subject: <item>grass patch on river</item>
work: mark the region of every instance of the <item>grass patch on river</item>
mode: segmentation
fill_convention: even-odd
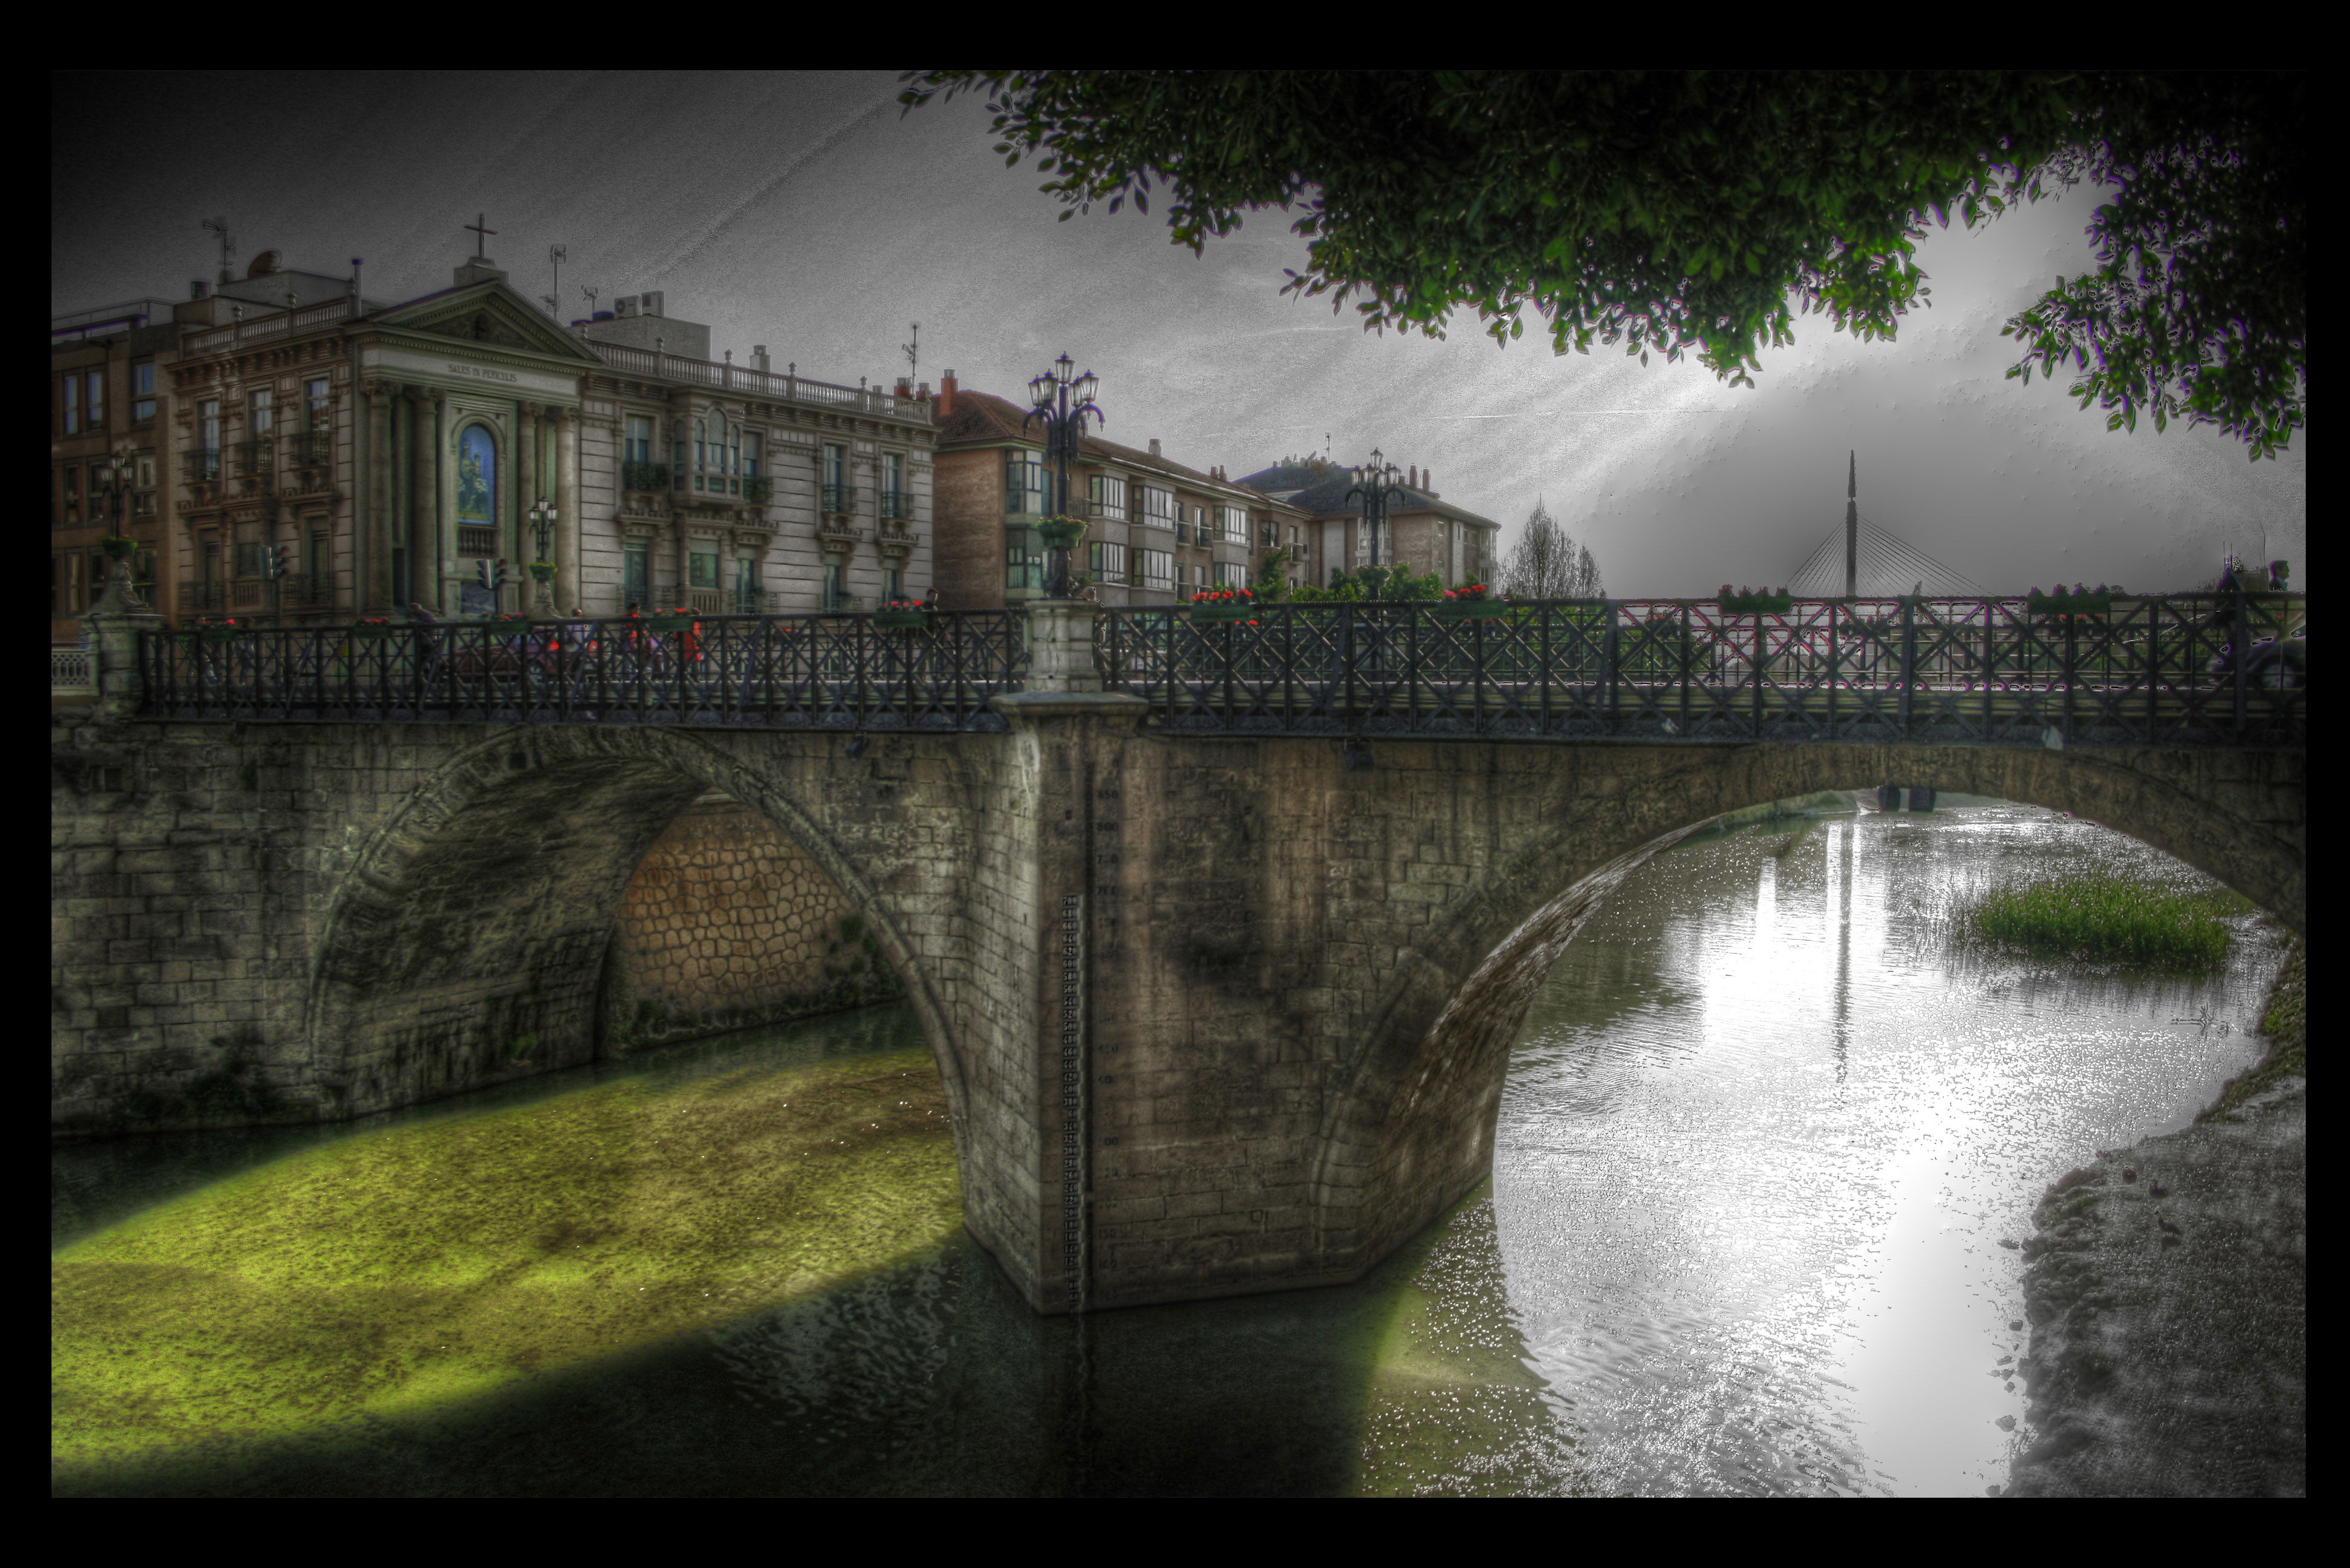
[[[2155,970],[2204,973],[2225,966],[2231,935],[2224,918],[2245,908],[2242,899],[2224,890],[2187,891],[2108,872],[2084,870],[2041,881],[2002,888],[1978,897],[1960,910],[1962,929],[1985,942],[2044,957],[2065,957],[2095,962],[2118,962]]]
[[[755,1070],[663,1089],[635,1080],[503,1112],[389,1130],[310,1150],[159,1207],[52,1255],[53,1464],[68,1469],[217,1439],[286,1434],[333,1421],[411,1413],[564,1366],[728,1321],[939,1246],[962,1224],[961,1192],[942,1090],[929,1052],[920,1049],[774,1072]]]

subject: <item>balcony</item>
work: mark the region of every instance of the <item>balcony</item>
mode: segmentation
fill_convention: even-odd
[[[667,493],[674,487],[674,479],[671,469],[666,463],[645,461],[629,461],[621,463],[621,487],[624,491],[637,493]]]
[[[828,511],[819,517],[816,531],[818,539],[827,544],[851,546],[865,536],[865,530],[848,516]]]
[[[884,519],[901,519],[912,517],[912,495],[909,492],[884,490],[878,493],[880,516]]]
[[[902,519],[884,519],[879,524],[877,538],[878,548],[884,553],[901,555],[910,554],[919,541],[912,530],[910,523]]]
[[[241,479],[256,479],[268,477],[271,468],[274,442],[271,437],[265,436],[234,443],[228,449],[234,477]]]
[[[179,596],[181,607],[184,610],[201,613],[219,613],[226,603],[225,587],[222,581],[198,581],[182,583]]]
[[[757,616],[775,613],[774,609],[775,596],[769,591],[754,586],[735,587],[728,593],[729,608],[725,613],[745,616]]]
[[[1122,521],[1128,518],[1128,508],[1124,504],[1093,500],[1086,503],[1086,515],[1095,519]]]
[[[290,434],[283,438],[285,453],[289,465],[296,467],[317,467],[328,465],[332,460],[332,433],[323,429]]]
[[[461,557],[494,558],[500,554],[496,526],[493,524],[461,524],[458,528],[458,551]]]
[[[754,475],[743,479],[742,483],[742,493],[745,501],[755,505],[765,505],[772,496],[773,477]]]
[[[181,453],[183,480],[192,483],[217,482],[222,474],[222,452],[217,450],[197,450]]]
[[[825,514],[845,514],[854,510],[858,487],[849,483],[828,483],[821,486],[821,509]]]
[[[1190,544],[1191,540],[1191,525],[1186,523],[1177,522],[1174,526],[1177,544]]]

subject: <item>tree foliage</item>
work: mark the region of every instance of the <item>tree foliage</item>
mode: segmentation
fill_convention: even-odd
[[[1539,501],[1504,563],[1498,588],[1506,597],[1524,599],[1596,598],[1606,596],[1601,571],[1587,547],[1572,539]]]
[[[1955,212],[1970,226],[2089,177],[2108,190],[2090,226],[2101,265],[2057,286],[2006,326],[2024,351],[2010,377],[2074,364],[2074,394],[2133,430],[2140,411],[2215,424],[2271,456],[2306,421],[2302,76],[2046,71],[1918,72],[1131,71],[910,71],[905,106],[984,88],[1007,165],[1031,156],[1069,217],[1098,202],[1148,210],[1156,187],[1175,242],[1193,249],[1240,226],[1244,211],[1296,207],[1310,261],[1284,291],[1355,300],[1366,326],[1442,334],[1453,309],[1471,306],[1498,342],[1521,337],[1530,311],[1560,351],[1621,343],[1628,355],[1696,356],[1721,377],[1749,386],[1762,348],[1792,343],[1794,313],[1818,311],[1863,338],[1892,337],[1905,311],[1930,302],[1915,243]]]

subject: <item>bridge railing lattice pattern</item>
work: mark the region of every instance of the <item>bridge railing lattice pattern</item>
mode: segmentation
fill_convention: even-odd
[[[155,718],[335,722],[603,723],[776,728],[944,731],[1004,729],[987,703],[996,693],[1020,690],[1027,661],[1021,616],[999,611],[930,611],[921,626],[883,625],[871,614],[678,618],[164,630],[142,635],[143,713]]]
[[[2297,594],[2204,594],[2055,601],[1992,597],[1798,600],[1780,609],[1731,611],[1717,600],[1534,601],[1484,613],[1425,603],[1263,604],[1240,620],[1206,620],[1181,607],[1107,610],[1097,641],[1106,683],[1148,700],[1156,726],[1186,732],[1648,741],[2300,746],[2306,742],[2304,597]]]

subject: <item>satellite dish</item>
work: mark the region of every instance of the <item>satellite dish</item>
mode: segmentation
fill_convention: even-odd
[[[264,251],[255,255],[249,264],[247,275],[248,278],[258,277],[276,272],[279,266],[282,255],[279,251],[272,249]]]

